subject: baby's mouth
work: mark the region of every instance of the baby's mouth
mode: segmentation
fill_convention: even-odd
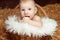
[[[27,17],[31,19],[32,19],[31,16],[25,16],[23,17]]]
[[[27,17],[31,17],[29,16],[24,16]]]

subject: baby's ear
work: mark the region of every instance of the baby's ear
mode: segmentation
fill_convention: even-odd
[[[35,13],[37,13],[37,7],[35,7]]]

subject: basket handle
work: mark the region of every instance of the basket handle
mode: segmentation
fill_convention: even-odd
[[[48,16],[41,6],[37,4],[34,4],[39,8],[40,8],[46,17],[48,17]]]

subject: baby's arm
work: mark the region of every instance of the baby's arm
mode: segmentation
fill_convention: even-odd
[[[35,26],[40,27],[42,26],[42,22],[39,16],[36,16],[32,19],[34,20],[29,20],[29,22],[28,23]]]
[[[26,22],[34,26],[41,27],[42,26],[42,22],[40,18],[41,17],[36,16],[32,19],[34,20],[30,20],[27,16],[25,19]]]

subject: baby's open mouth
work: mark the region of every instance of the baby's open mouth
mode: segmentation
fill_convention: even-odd
[[[24,16],[27,17],[31,17],[29,16]]]

